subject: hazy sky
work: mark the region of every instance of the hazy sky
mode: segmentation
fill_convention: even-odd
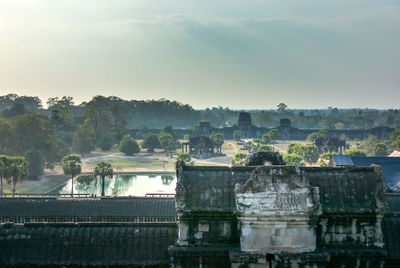
[[[291,108],[321,108],[330,106],[345,107],[400,108],[400,1],[370,0],[211,0],[8,0],[0,0],[0,95],[14,92],[18,94],[37,95],[45,101],[50,96],[72,95],[78,103],[98,94],[118,96],[127,99],[153,99],[165,98],[191,104],[196,108],[219,106],[237,108],[275,108],[278,103],[284,102]]]

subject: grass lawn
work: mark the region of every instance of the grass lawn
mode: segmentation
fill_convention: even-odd
[[[48,175],[44,176],[41,180],[25,180],[16,184],[16,193],[30,193],[34,194],[45,193],[55,188],[59,185],[67,181],[68,179],[66,175],[62,174],[56,174],[52,175]],[[11,193],[12,191],[11,185],[5,184],[4,191],[6,193]]]

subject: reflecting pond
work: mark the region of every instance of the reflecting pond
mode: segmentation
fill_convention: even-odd
[[[172,173],[167,174],[115,174],[112,178],[106,177],[105,180],[105,192],[106,196],[143,196],[147,193],[175,193],[176,181],[176,176]],[[101,179],[90,175],[83,175],[74,180],[74,193],[86,193],[99,196],[101,195]],[[56,194],[67,194],[71,193],[72,183],[70,179],[68,182],[52,192]]]

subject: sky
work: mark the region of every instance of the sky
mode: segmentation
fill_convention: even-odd
[[[0,96],[13,92],[22,95],[38,96],[45,102],[50,97],[73,96],[76,104],[90,99],[95,95],[116,96],[126,99],[157,99],[164,98],[190,104],[197,109],[216,106],[229,107],[235,109],[272,109],[283,101],[290,108],[360,107],[365,108],[400,108],[400,1],[373,0],[171,0],[0,0]]]

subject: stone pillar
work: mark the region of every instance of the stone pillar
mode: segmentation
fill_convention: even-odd
[[[238,219],[241,233],[240,238],[240,245],[241,251],[261,254],[294,253],[313,252],[316,248],[316,216],[321,214],[319,199],[319,189],[308,185],[305,177],[294,167],[259,167],[254,173],[251,179],[247,181],[244,185],[236,185],[235,189],[236,207],[236,212]]]

